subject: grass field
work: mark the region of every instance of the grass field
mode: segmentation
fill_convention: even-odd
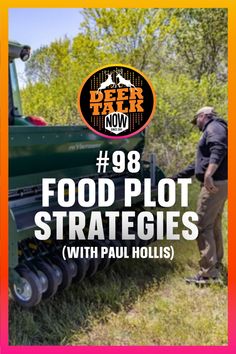
[[[224,286],[214,285],[203,288],[198,288],[193,285],[186,285],[183,280],[184,276],[195,274],[198,268],[198,253],[195,241],[181,241],[173,243],[175,249],[175,261],[161,261],[149,259],[141,260],[123,260],[116,263],[105,272],[99,273],[90,279],[86,279],[82,284],[73,283],[69,289],[57,295],[47,302],[43,302],[33,310],[23,310],[11,301],[9,305],[10,317],[9,339],[11,345],[53,344],[64,345],[227,345],[227,277],[224,273]],[[227,211],[225,210],[223,223],[226,235],[227,229]],[[191,200],[195,203],[197,190],[193,187]],[[225,263],[227,268],[227,241],[225,237]]]

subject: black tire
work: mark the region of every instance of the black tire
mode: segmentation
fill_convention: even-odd
[[[85,277],[87,273],[89,266],[89,260],[88,260],[84,258],[79,258],[75,260],[77,264],[77,274],[75,278],[76,282],[81,282]]]
[[[109,266],[110,262],[110,260],[107,254],[106,256],[105,254],[104,258],[99,257],[100,261],[98,268],[98,271],[101,271],[105,269]],[[107,247],[105,246],[109,247],[110,244],[108,240],[103,241],[95,240],[93,241],[93,245],[94,245],[100,248],[101,247]]]
[[[130,240],[123,240],[122,238],[122,234],[121,230],[119,231],[117,231],[116,240],[118,240],[121,244],[122,246],[127,248],[127,254],[129,255],[131,252],[132,241]]]
[[[110,264],[110,259],[107,254],[106,257],[105,255],[103,259],[102,257],[99,265],[98,270],[99,271],[101,271],[107,269]]]
[[[104,270],[108,268],[111,262],[110,258],[109,258],[108,254],[103,257],[105,258],[101,258],[101,261],[98,268],[99,272],[101,270]],[[104,246],[109,248],[110,246],[110,244],[108,243],[104,243]]]
[[[52,263],[51,259],[47,256],[48,257],[44,257],[44,259],[50,267],[54,270],[57,282],[57,288],[62,282],[63,277],[61,269],[54,263]]]
[[[87,272],[86,277],[92,277],[98,270],[99,264],[100,266],[101,258],[99,257],[100,253],[100,251],[98,248],[98,258],[87,258],[87,259],[89,262],[89,264]],[[94,241],[85,241],[83,244],[83,245],[87,246],[91,246],[90,247],[95,245]]]
[[[72,275],[70,267],[68,263],[59,256],[57,255],[52,255],[54,256],[50,257],[51,261],[57,266],[61,269],[62,273],[62,281],[60,285],[58,286],[58,290],[62,290],[66,289],[71,285],[72,281]]]
[[[88,259],[89,261],[89,265],[86,276],[91,277],[98,271],[98,268],[100,263],[100,259],[96,258],[92,258]]]
[[[42,271],[44,273],[48,280],[48,285],[47,289],[42,295],[43,299],[47,299],[52,297],[53,296],[54,296],[57,291],[58,287],[58,280],[56,276],[55,271],[46,261],[40,259],[35,261],[35,264],[38,270]]]
[[[23,282],[25,282],[25,287],[29,288],[28,289],[28,295],[25,295],[23,291],[20,294],[20,289],[16,284],[12,283],[10,284],[10,288],[12,296],[16,302],[20,305],[25,308],[30,308],[36,305],[41,301],[42,295],[42,286],[40,280],[35,273],[28,268],[23,266],[17,266],[15,269],[16,271],[22,279]]]
[[[122,241],[116,240],[110,240],[111,245],[109,246],[114,247],[121,247],[122,245]],[[110,258],[110,265],[111,265],[117,261],[117,258]]]
[[[70,260],[67,261],[68,264],[70,268],[71,272],[72,278],[76,277],[78,269],[78,268],[77,264],[75,260],[70,259]]]

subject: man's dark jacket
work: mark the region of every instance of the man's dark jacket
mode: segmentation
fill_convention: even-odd
[[[196,158],[195,162],[191,163],[188,167],[173,177],[173,179],[182,178],[188,178],[195,175],[199,181],[203,182],[205,172],[209,164],[212,163],[219,165],[219,166],[213,176],[213,180],[227,180],[228,176],[227,173],[228,168],[227,163],[227,123],[225,120],[218,118],[208,120],[203,129],[203,134],[198,144]]]

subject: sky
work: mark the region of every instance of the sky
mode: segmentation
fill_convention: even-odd
[[[78,32],[80,24],[83,19],[80,13],[80,8],[17,8],[13,9],[9,9],[9,39],[28,45],[34,50],[41,46],[49,44],[56,39],[63,38],[66,36],[69,38],[73,38]],[[19,77],[20,88],[24,86],[25,79],[24,76],[24,68],[25,64],[20,60],[17,60],[17,69]]]

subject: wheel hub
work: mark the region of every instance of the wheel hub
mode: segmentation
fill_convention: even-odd
[[[29,301],[32,295],[32,289],[30,284],[27,280],[22,278],[21,286],[17,285],[14,284],[14,287],[15,293],[18,297],[20,300],[25,301]]]

